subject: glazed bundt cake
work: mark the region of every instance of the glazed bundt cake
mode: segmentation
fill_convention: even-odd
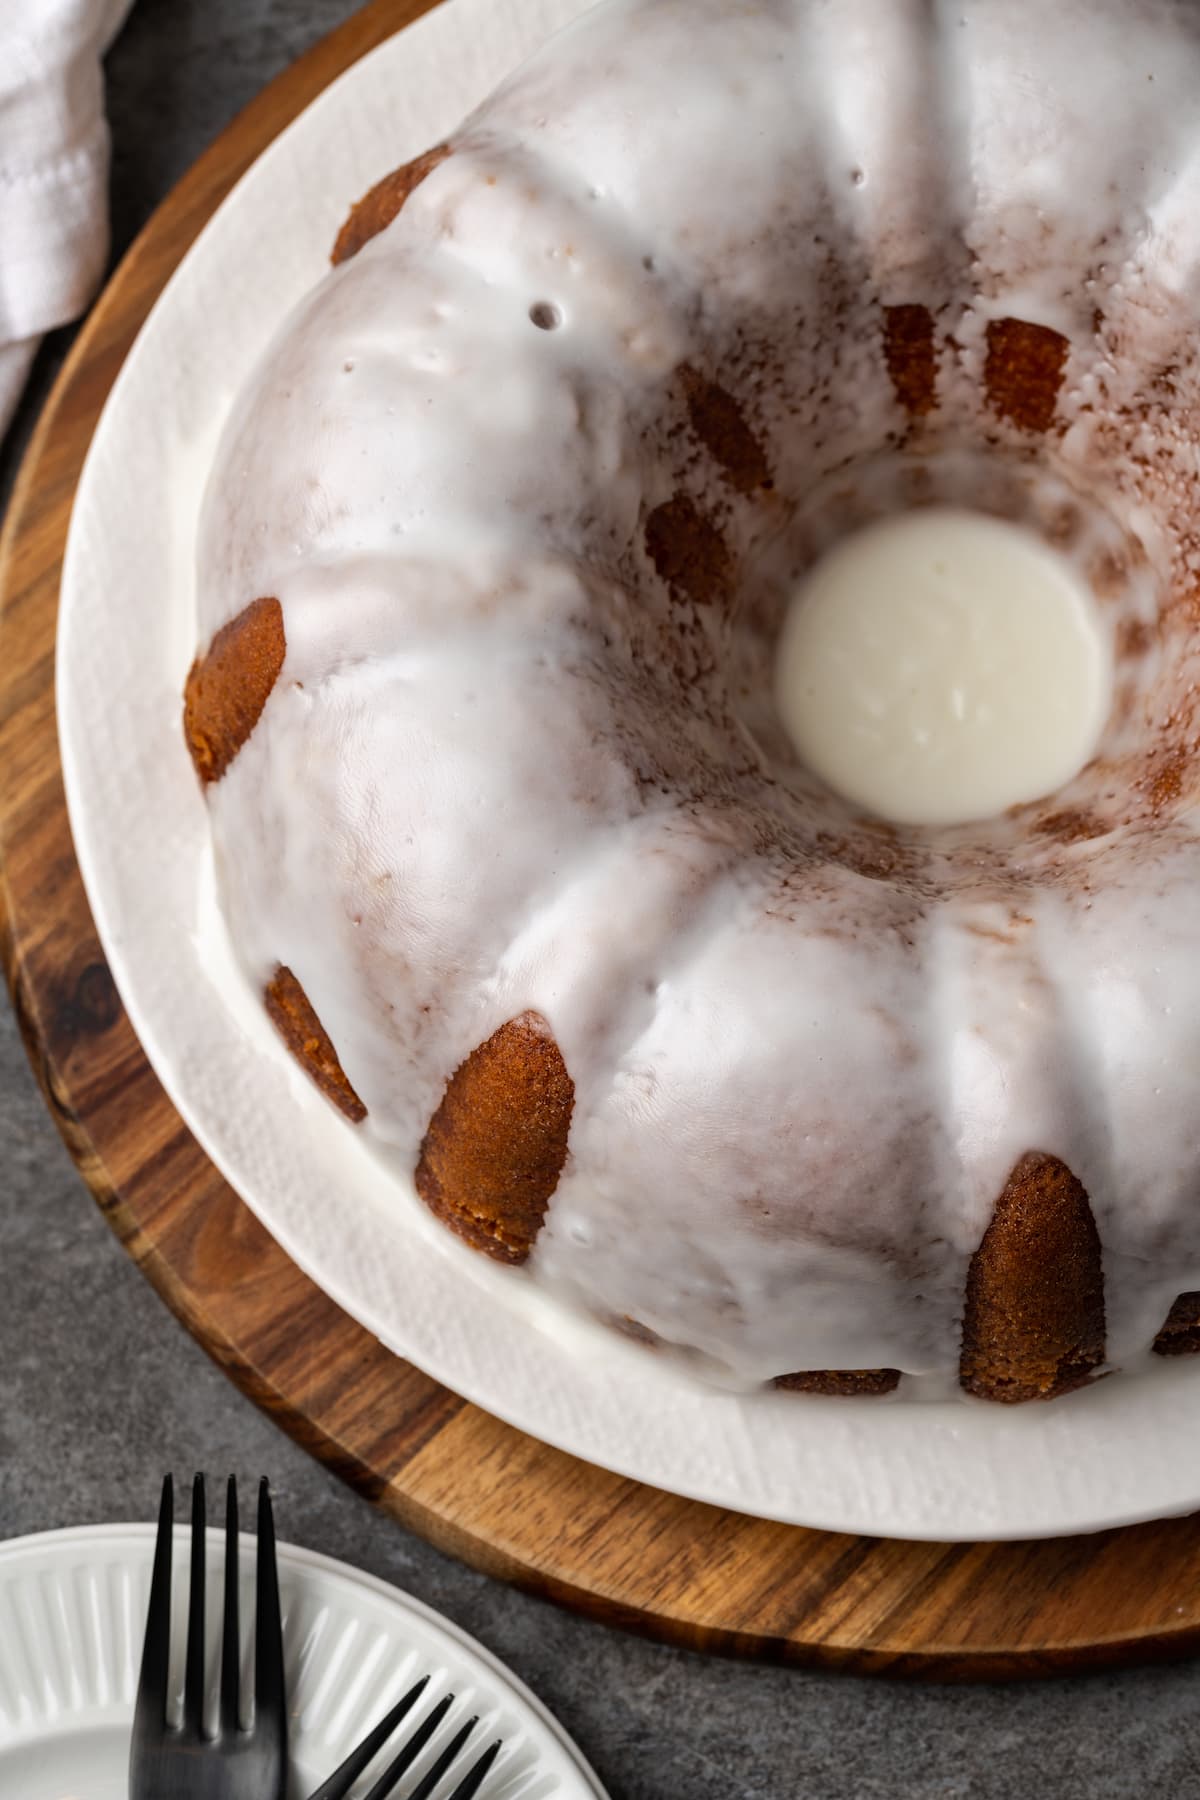
[[[719,1380],[857,1395],[950,1388],[1000,1402],[1054,1396],[1149,1357],[1200,1349],[1200,932],[1195,897],[1200,852],[1200,7],[1156,0],[607,0],[550,43],[450,138],[376,185],[349,213],[327,275],[280,333],[229,422],[206,496],[199,548],[199,654],[187,682],[184,730],[210,809],[222,906],[236,950],[284,1040],[353,1129],[369,1133],[449,1232],[575,1307]],[[772,671],[788,609],[807,571],[855,530],[928,505],[1012,523],[1075,571],[1111,650],[1111,690],[1094,755],[1053,792],[965,823],[905,825],[838,796],[803,763],[780,722]]]

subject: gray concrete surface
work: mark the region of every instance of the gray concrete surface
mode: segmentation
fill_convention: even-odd
[[[78,1522],[150,1517],[164,1468],[271,1473],[286,1536],[390,1578],[476,1635],[530,1683],[577,1737],[617,1800],[1099,1800],[1200,1795],[1200,1665],[1190,1665],[1020,1688],[910,1688],[701,1659],[588,1624],[457,1566],[381,1517],[298,1450],[225,1381],[125,1259],[75,1173],[34,1088],[9,1011],[0,1003],[0,1537]],[[140,0],[110,62],[116,248],[121,249],[202,147],[265,82],[349,10],[349,0]],[[18,451],[70,336],[60,332],[44,352],[13,440],[0,460],[0,505],[4,503]]]

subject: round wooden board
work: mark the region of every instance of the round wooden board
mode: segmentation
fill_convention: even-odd
[[[1182,1654],[1200,1645],[1200,1520],[1181,1519],[1076,1539],[997,1545],[945,1545],[862,1539],[771,1524],[677,1498],[579,1462],[505,1426],[388,1353],[297,1270],[205,1158],[159,1086],[124,1014],[88,909],[67,822],[54,715],[54,650],[59,576],[73,494],[93,428],[120,365],[173,267],[232,185],[275,135],[345,67],[425,10],[424,0],[374,0],[269,87],[201,159],[144,230],[93,312],[51,397],[25,462],[0,544],[0,918],[5,968],[28,1051],[56,1121],[97,1201],[130,1254],[209,1353],[301,1443],[404,1524],[486,1571],[594,1615],[690,1646],[849,1669],[930,1678],[1016,1678]]]

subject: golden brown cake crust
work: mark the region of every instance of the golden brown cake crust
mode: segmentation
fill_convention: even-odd
[[[961,1386],[978,1397],[1008,1403],[1055,1397],[1087,1383],[1105,1358],[1105,1320],[1100,1242],[1085,1189],[1061,1160],[1040,1153],[1029,1153],[1014,1167],[968,1272],[960,1365]]]
[[[723,536],[686,495],[678,495],[651,511],[645,522],[645,542],[648,555],[661,578],[672,589],[698,606],[719,605],[729,598],[733,577],[732,561]]]
[[[353,1122],[358,1123],[367,1117],[367,1109],[346,1077],[332,1043],[301,985],[289,968],[280,965],[264,992],[264,1002],[268,1015],[293,1054],[323,1093]]]
[[[733,395],[690,365],[682,365],[680,372],[692,428],[734,490],[744,495],[772,486],[766,453]]]
[[[988,401],[995,412],[1021,429],[1039,433],[1047,433],[1053,422],[1069,349],[1068,339],[1049,327],[1011,318],[993,320],[988,324],[984,380]]]
[[[1162,1356],[1190,1355],[1200,1353],[1200,1291],[1189,1291],[1178,1296],[1153,1344],[1153,1351]]]
[[[549,1026],[531,1011],[508,1022],[469,1055],[451,1078],[423,1141],[416,1176],[417,1191],[433,1213],[468,1243],[497,1260],[518,1265],[529,1256],[563,1169],[574,1102],[574,1086]]]
[[[451,153],[448,145],[442,143],[385,176],[354,204],[336,239],[330,259],[334,266],[349,260],[368,242],[394,220],[411,194]]]
[[[864,1370],[802,1371],[780,1376],[774,1379],[773,1385],[781,1390],[847,1397],[887,1394],[895,1390],[900,1380],[900,1371],[883,1368]]]
[[[936,390],[937,368],[934,320],[928,308],[917,304],[905,304],[884,308],[884,356],[896,398],[913,419],[922,417],[934,410],[937,398]]]
[[[282,607],[275,597],[258,598],[217,632],[207,652],[193,663],[184,688],[184,735],[197,775],[205,786],[221,778],[253,731],[282,668],[286,652]]]

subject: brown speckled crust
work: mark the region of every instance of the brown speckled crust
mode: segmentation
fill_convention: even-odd
[[[1053,1398],[1085,1384],[1105,1358],[1105,1315],[1100,1242],[1085,1189],[1062,1161],[1041,1153],[1028,1153],[1013,1169],[968,1272],[960,1365],[961,1386],[976,1397],[1007,1403]]]
[[[776,1377],[772,1385],[781,1390],[846,1397],[887,1394],[895,1390],[900,1380],[900,1371],[885,1368],[865,1370],[803,1371]]]
[[[218,631],[206,653],[195,660],[186,680],[184,699],[184,729],[188,750],[202,784],[219,781],[253,731],[282,668],[286,652],[282,607],[275,597],[258,598]]]
[[[914,418],[922,417],[933,411],[937,402],[937,369],[934,322],[928,308],[913,303],[884,308],[884,356],[897,401]]]
[[[988,324],[984,384],[989,405],[999,415],[1024,430],[1044,435],[1052,426],[1069,350],[1068,340],[1059,333],[1047,327],[1012,318],[993,320]]]
[[[1153,1351],[1161,1356],[1191,1355],[1200,1353],[1200,1292],[1190,1291],[1178,1296],[1153,1344]]]
[[[1124,662],[1137,659],[1147,654],[1154,644],[1155,631],[1144,619],[1124,618],[1118,624],[1116,647],[1119,660]]]
[[[301,985],[289,968],[280,965],[264,992],[264,1003],[269,1016],[290,1050],[319,1088],[351,1121],[358,1123],[367,1117],[367,1109],[346,1077],[332,1043]]]
[[[1064,846],[1093,840],[1106,834],[1108,827],[1093,815],[1079,809],[1059,809],[1038,820],[1033,828],[1038,836],[1051,838]]]
[[[552,1033],[541,1016],[528,1012],[508,1022],[469,1055],[451,1078],[422,1144],[415,1178],[419,1195],[434,1214],[473,1247],[508,1265],[523,1263],[530,1254],[565,1162],[575,1089]]]
[[[645,521],[646,549],[659,576],[673,589],[697,605],[719,605],[728,599],[732,586],[732,561],[721,533],[686,496],[679,495],[656,508]]]
[[[771,476],[766,454],[737,401],[728,391],[688,364],[679,369],[692,428],[734,490],[742,495],[771,488]]]
[[[1152,812],[1156,816],[1174,807],[1183,796],[1193,759],[1188,746],[1176,745],[1153,751],[1148,758],[1145,776],[1138,786],[1147,795]]]
[[[353,206],[336,239],[330,259],[336,265],[348,260],[394,220],[411,194],[451,152],[447,144],[437,146],[382,178]]]

